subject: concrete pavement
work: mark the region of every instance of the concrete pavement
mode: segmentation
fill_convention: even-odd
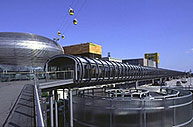
[[[17,102],[19,102],[19,99],[22,94],[22,90],[23,90],[25,85],[28,84],[33,84],[33,82],[31,81],[15,81],[11,82],[0,82],[0,126],[3,126],[4,123],[8,122],[8,121],[12,116],[12,114],[11,113],[15,110],[13,109],[17,106]]]

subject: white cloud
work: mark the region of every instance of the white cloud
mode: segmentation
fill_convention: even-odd
[[[192,53],[193,52],[193,48],[190,49],[184,53]]]

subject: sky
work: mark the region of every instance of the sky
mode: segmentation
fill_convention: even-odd
[[[158,67],[176,70],[185,71],[193,70],[193,0],[0,0],[0,32],[24,32],[38,34],[52,39],[57,36],[57,31],[59,30],[65,35],[65,39],[60,39],[59,42],[62,46],[70,45],[88,42],[92,42],[102,46],[102,55],[107,57],[107,53],[110,52],[112,57],[124,59],[136,58],[140,58],[144,57],[144,53],[149,53],[156,52],[160,53],[160,63]],[[68,15],[68,10],[71,6],[75,12],[74,16]],[[78,21],[78,25],[74,25],[72,21],[75,17]]]

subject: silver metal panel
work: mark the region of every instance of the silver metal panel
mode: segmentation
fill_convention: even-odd
[[[175,96],[170,97],[167,95],[165,96],[161,94],[159,96],[164,98],[155,99],[149,98],[149,94],[156,97],[158,95],[153,92],[148,94],[148,93],[144,96],[140,98],[133,96],[112,96],[106,95],[102,89],[95,89],[93,94],[92,89],[88,90],[84,90],[84,92],[78,91],[78,94],[73,96],[74,113],[74,117],[75,125],[79,127],[88,127],[93,126],[101,127],[103,126],[108,127],[112,126],[113,127],[168,127],[192,127],[192,115],[193,117],[192,110],[192,93],[188,91],[169,90],[167,94]],[[138,95],[136,92],[132,93],[130,90],[130,94]],[[175,94],[180,92],[181,93],[176,96]],[[114,93],[118,95],[118,91]],[[138,92],[139,95],[142,92]],[[122,89],[117,89],[120,90]]]
[[[75,83],[73,81],[73,79],[67,79],[65,80],[59,80],[47,82],[41,83],[39,84],[39,88],[42,89],[50,89],[56,87],[64,86],[67,85]]]
[[[6,32],[0,32],[0,64],[3,69],[7,69],[12,71],[17,70],[21,70],[19,69],[26,67],[24,66],[35,67],[43,67],[46,62],[49,58],[54,56],[58,54],[63,54],[63,50],[61,46],[56,42],[52,40],[42,36],[26,33]]]

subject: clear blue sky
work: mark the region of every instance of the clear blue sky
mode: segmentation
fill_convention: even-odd
[[[63,40],[58,41],[62,46],[86,42],[91,42],[102,45],[103,56],[107,56],[107,52],[111,52],[111,57],[122,58],[138,58],[143,57],[144,53],[151,52],[160,52],[160,67],[184,71],[185,70],[193,69],[193,0],[88,0],[83,8],[79,11],[85,0],[0,0],[0,32],[8,32],[12,31],[17,32],[27,32],[41,35],[52,38],[57,34],[58,29],[65,33],[66,38]],[[76,18],[78,19],[78,25],[73,25],[72,21],[74,17],[68,15],[69,4],[75,9],[75,13],[79,12]]]

